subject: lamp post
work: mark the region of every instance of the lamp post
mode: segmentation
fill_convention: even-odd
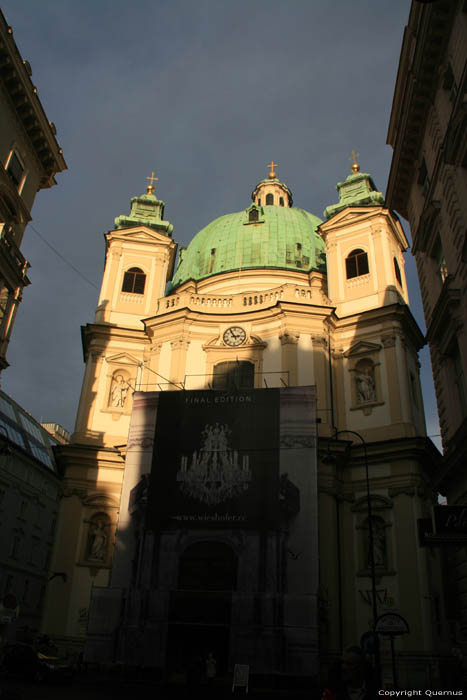
[[[373,629],[375,645],[375,664],[376,680],[381,688],[381,667],[380,658],[379,639],[376,631],[376,627],[378,618],[376,588],[376,575],[374,553],[374,536],[371,501],[370,488],[369,472],[367,452],[367,444],[364,438],[358,432],[351,430],[336,430],[331,438],[335,439],[340,435],[344,433],[353,435],[360,439],[363,447],[364,454],[366,487],[368,520],[369,550],[369,560],[372,591],[372,607]]]

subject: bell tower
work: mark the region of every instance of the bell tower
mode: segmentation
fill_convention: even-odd
[[[81,443],[98,443],[110,446],[125,442],[128,431],[133,389],[139,381],[148,341],[142,320],[157,311],[158,300],[164,296],[166,283],[172,277],[177,246],[171,237],[174,226],[163,218],[165,204],[155,196],[154,184],[155,177],[153,172],[146,193],[131,199],[130,214],[118,216],[115,220],[115,228],[105,234],[106,246],[105,268],[94,322],[81,328],[86,367],[73,441]]]
[[[337,306],[336,311],[339,317],[397,303],[409,304],[406,279],[405,280],[403,253],[408,249],[408,242],[397,216],[386,208],[383,194],[378,192],[370,175],[360,172],[360,167],[354,158],[350,174],[345,181],[337,183],[339,202],[327,207],[324,212],[325,222],[319,227],[326,245],[328,295]]]

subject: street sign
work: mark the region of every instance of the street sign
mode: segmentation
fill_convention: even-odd
[[[409,627],[407,621],[400,615],[393,612],[382,614],[377,620],[375,630],[379,634],[394,636],[410,633]]]

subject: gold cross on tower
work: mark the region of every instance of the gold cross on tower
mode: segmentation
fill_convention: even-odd
[[[360,169],[360,167],[356,160],[357,156],[359,156],[360,155],[353,150],[352,149],[352,154],[350,158],[347,159],[352,161],[352,164],[350,168],[350,169],[354,174],[358,173]]]
[[[153,182],[154,180],[158,181],[159,177],[155,177],[155,174],[153,170],[152,173],[150,177],[146,177],[146,179],[150,181],[150,183],[147,187],[147,193],[149,194],[153,194],[155,189]]]
[[[279,164],[277,164],[272,161],[271,162],[271,163],[266,166],[270,168],[269,177],[271,179],[272,179],[276,177],[276,172],[275,174],[274,168]]]

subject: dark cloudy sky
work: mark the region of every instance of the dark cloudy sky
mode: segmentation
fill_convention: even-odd
[[[385,192],[392,152],[386,137],[402,37],[410,6],[409,0],[378,2],[367,0],[150,0],[4,0],[2,8],[23,58],[30,61],[39,96],[50,120],[54,122],[69,170],[57,176],[58,186],[38,194],[33,211],[33,226],[94,285],[88,283],[56,256],[29,226],[22,250],[31,264],[31,286],[25,290],[8,356],[11,366],[4,374],[3,389],[39,419],[56,421],[72,431],[83,374],[80,326],[93,320],[104,262],[104,232],[112,228],[115,216],[129,211],[129,197],[145,192],[146,178],[154,169],[159,177],[156,192],[166,203],[165,215],[174,225],[174,239],[185,246],[195,233],[217,216],[247,207],[255,184],[268,174],[265,166],[272,158],[278,163],[277,174],[292,190],[295,204],[321,217],[325,206],[336,201],[335,183],[348,175],[348,158],[353,147],[360,155],[361,169],[372,174],[378,188]],[[428,433],[439,433],[427,350],[422,355]],[[414,263],[407,252],[407,273],[413,313],[425,331]]]

